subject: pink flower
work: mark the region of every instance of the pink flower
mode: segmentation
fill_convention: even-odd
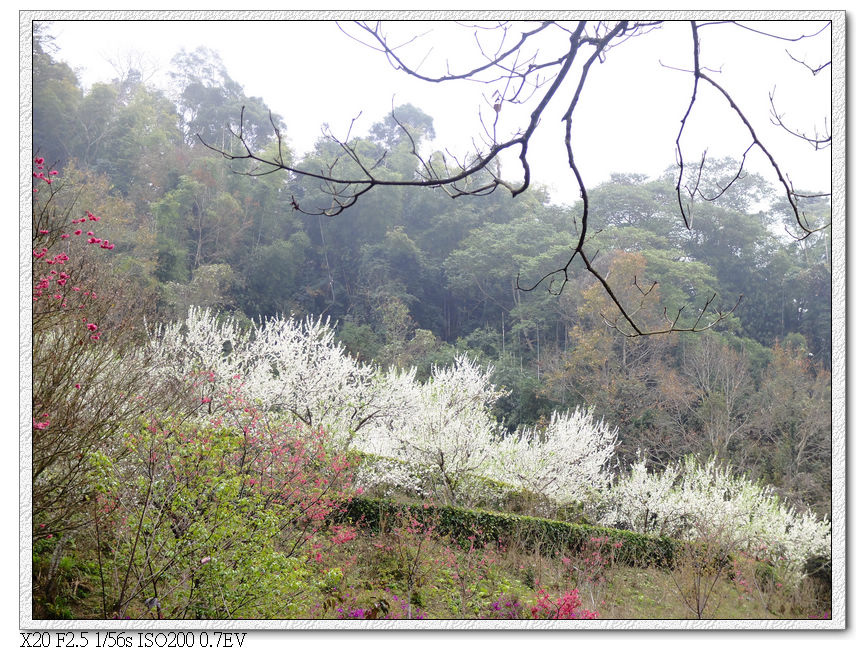
[[[86,326],[88,330],[92,331],[96,331],[98,328],[98,326],[96,324],[92,323],[88,323]]]
[[[81,235],[83,230],[79,229],[75,231],[74,232],[75,235]]]
[[[75,386],[76,389],[80,389],[81,387],[80,383],[76,383]]]

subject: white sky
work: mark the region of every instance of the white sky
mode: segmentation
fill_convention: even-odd
[[[392,103],[413,103],[433,117],[437,135],[436,146],[462,155],[471,149],[471,139],[481,132],[479,109],[487,120],[494,115],[487,102],[495,87],[471,83],[429,84],[393,70],[382,55],[352,40],[329,21],[67,21],[55,22],[51,30],[60,49],[55,56],[74,67],[86,85],[117,76],[109,61],[125,58],[130,52],[143,54],[163,74],[170,69],[170,58],[183,46],[190,52],[200,45],[219,51],[230,76],[242,84],[248,95],[259,96],[287,122],[289,142],[297,151],[309,151],[325,121],[341,136],[360,110],[363,115],[352,133],[360,135],[389,112]],[[692,59],[689,25],[681,21],[630,41],[610,52],[605,64],[593,67],[576,114],[577,163],[588,187],[606,180],[611,172],[641,172],[654,176],[674,162],[674,142],[692,90],[693,76],[660,65],[687,67]],[[768,93],[777,86],[777,101],[793,125],[809,131],[831,117],[829,69],[816,77],[787,56],[786,48],[797,58],[816,65],[829,59],[829,31],[816,38],[794,43],[768,39],[737,28],[720,26],[702,29],[701,61],[732,92],[797,188],[826,190],[830,183],[830,156],[828,150],[818,153],[769,124]],[[696,161],[706,147],[710,156],[739,158],[751,139],[718,92],[704,85],[683,139],[687,159]],[[560,105],[551,104],[529,149],[534,182],[549,186],[556,201],[571,202],[577,195],[577,186],[566,166]],[[423,68],[431,74],[442,72],[441,59],[447,55],[453,70],[476,65],[477,53],[471,30],[445,30],[441,23],[424,24],[405,22],[391,28],[407,35],[435,30],[404,51],[409,61],[421,61],[431,50]],[[820,23],[767,24],[773,32],[794,35],[816,31]],[[524,126],[527,113],[506,104],[499,125]],[[748,167],[771,178],[772,170],[754,150]]]

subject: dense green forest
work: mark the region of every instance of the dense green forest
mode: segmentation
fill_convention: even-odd
[[[505,434],[557,422],[556,415],[584,408],[619,433],[614,466],[623,474],[638,461],[657,473],[690,457],[719,464],[756,483],[772,486],[793,507],[828,516],[831,504],[831,254],[829,229],[799,241],[785,233],[789,207],[765,178],[746,173],[716,201],[697,201],[687,229],[675,201],[675,168],[656,179],[623,171],[592,190],[594,226],[589,239],[595,263],[621,300],[651,323],[680,312],[682,321],[695,322],[711,297],[713,307],[735,310],[709,330],[625,337],[605,320],[615,307],[592,275],[577,272],[558,294],[545,283],[531,291],[522,290],[573,254],[573,226],[582,204],[556,205],[541,186],[513,198],[505,191],[455,199],[438,190],[379,186],[337,217],[301,215],[292,204],[319,191],[317,180],[284,174],[247,175],[201,142],[229,151],[243,106],[245,137],[260,152],[275,148],[274,126],[287,129],[261,98],[247,96],[213,50],[180,51],[172,61],[171,88],[149,86],[135,69],[86,89],[53,46],[49,32],[36,29],[33,56],[33,134],[37,201],[51,195],[39,215],[96,215],[104,252],[87,272],[111,304],[81,306],[99,341],[117,351],[141,345],[155,327],[184,320],[194,306],[248,331],[269,318],[327,319],[336,339],[357,362],[394,372],[416,368],[416,381],[425,382],[458,357],[490,369],[489,381],[497,387],[489,412]],[[412,148],[435,137],[433,117],[406,103],[384,117],[351,144],[398,179],[414,174]],[[55,328],[63,310],[45,310],[34,296],[34,425],[39,429],[60,402],[56,358],[40,354],[40,344],[57,353]],[[49,488],[34,495],[36,517],[57,528],[56,512],[77,482]],[[297,153],[294,163],[311,169],[325,165],[335,143],[322,136],[311,153]],[[739,172],[739,160],[711,160],[701,172],[721,187]],[[74,453],[45,442],[45,471],[34,480],[64,475],[51,464]],[[116,379],[115,391],[137,390],[132,370]],[[99,409],[118,415],[121,400],[102,396]],[[813,198],[809,210],[829,216],[829,200]],[[39,221],[34,210],[34,254],[39,262]],[[154,390],[142,402],[180,399]],[[72,411],[65,425],[52,417],[51,426],[81,427]]]

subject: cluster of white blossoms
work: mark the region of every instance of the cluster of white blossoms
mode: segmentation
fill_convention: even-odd
[[[649,473],[644,458],[633,464],[629,472],[609,487],[595,506],[594,514],[600,524],[626,528],[640,532],[716,543],[724,547],[741,550],[772,561],[785,563],[797,572],[801,572],[809,558],[830,557],[831,525],[827,519],[818,519],[812,512],[799,513],[783,503],[771,488],[757,484],[712,460],[701,464],[692,456],[682,462],[666,467],[663,472]]]
[[[490,409],[501,393],[490,381],[493,368],[482,369],[465,356],[460,356],[450,366],[433,368],[430,378],[425,382],[416,381],[412,373],[388,372],[384,385],[394,405],[388,418],[377,418],[360,438],[359,445],[365,450],[380,456],[397,459],[409,466],[434,476],[438,495],[451,504],[458,503],[463,484],[468,477],[484,475],[495,454],[495,434],[497,426]],[[378,479],[387,483],[387,475]]]
[[[611,429],[602,421],[594,420],[591,409],[583,410],[578,409],[570,413],[553,413],[548,428],[526,428],[513,435],[503,437],[498,444],[494,470],[499,480],[548,497],[557,503],[565,504],[583,501],[596,491],[610,484],[613,458],[618,440],[616,429]]]
[[[542,494],[560,504],[583,500],[589,491],[609,483],[609,467],[616,445],[616,431],[592,419],[590,411],[554,415],[547,429],[527,428],[513,435],[503,431],[492,415],[492,406],[503,393],[491,383],[492,367],[483,368],[463,355],[449,365],[435,368],[426,382],[417,381],[414,370],[383,369],[354,360],[337,341],[327,320],[274,318],[245,329],[229,319],[221,322],[213,312],[192,307],[185,320],[155,330],[150,344],[155,371],[179,381],[193,376],[204,400],[230,388],[239,388],[265,411],[285,413],[312,426],[328,429],[333,446],[343,449],[352,447],[382,461],[368,460],[360,474],[365,487],[388,486],[443,499],[450,503],[468,503],[478,488],[477,479],[490,479]]]
[[[210,311],[192,307],[185,320],[159,328],[153,333],[150,343],[155,372],[182,381],[194,380],[204,400],[232,389],[239,389],[265,411],[286,413],[311,426],[324,428],[333,433],[333,446],[345,448],[352,438],[370,419],[383,414],[389,404],[386,394],[378,389],[382,381],[377,368],[353,360],[334,339],[334,331],[326,320],[308,318],[304,320],[275,318],[245,329],[232,320],[221,321]]]
[[[493,419],[492,406],[502,393],[491,381],[492,367],[482,368],[466,356],[457,357],[451,365],[435,368],[426,382],[417,381],[414,370],[383,369],[359,362],[346,353],[326,320],[274,318],[245,329],[229,320],[220,323],[215,314],[192,307],[186,320],[155,330],[150,346],[155,371],[176,380],[197,376],[199,389],[214,394],[236,387],[266,411],[280,413],[328,431],[334,447],[362,451],[366,458],[357,475],[361,486],[397,490],[468,506],[486,479],[542,495],[559,505],[582,504],[599,524],[688,539],[715,536],[740,549],[752,551],[802,567],[809,557],[829,556],[830,524],[808,513],[800,514],[786,507],[769,488],[762,487],[712,461],[701,464],[691,457],[656,474],[648,471],[644,458],[631,465],[629,472],[614,480],[612,471],[618,431],[593,418],[591,409],[552,414],[549,426],[508,433]]]

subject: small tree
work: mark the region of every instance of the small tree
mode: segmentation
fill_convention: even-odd
[[[421,384],[412,380],[412,375],[391,372],[385,385],[392,399],[393,411],[391,417],[379,419],[375,427],[371,427],[362,443],[365,449],[384,456],[400,460],[422,471],[428,471],[434,483],[432,489],[437,497],[450,504],[456,504],[464,495],[463,490],[472,475],[483,474],[492,458],[495,440],[496,425],[490,410],[501,392],[490,382],[493,368],[482,369],[464,355],[455,359],[452,365],[444,367],[434,366],[429,380]]]
[[[561,414],[554,412],[548,427],[542,430],[535,428],[525,429],[512,436],[506,436],[496,445],[495,472],[502,480],[549,497],[560,504],[586,501],[592,492],[604,488],[611,481],[610,469],[617,442],[617,432],[602,421],[595,421],[591,409],[583,410],[578,409],[570,413]]]

